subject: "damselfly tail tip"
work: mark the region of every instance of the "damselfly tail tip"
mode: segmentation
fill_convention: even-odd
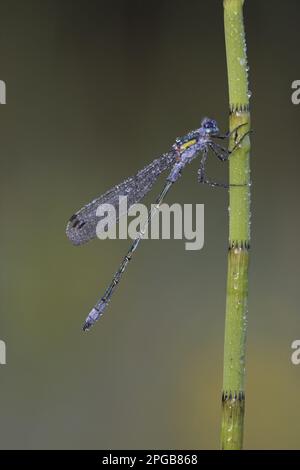
[[[101,309],[94,308],[92,309],[87,317],[83,326],[83,331],[88,331],[95,323],[102,314],[104,309],[106,305],[104,301],[101,305]]]
[[[89,331],[89,330],[91,327],[93,323],[87,320],[86,320],[82,328],[82,329],[84,332]]]

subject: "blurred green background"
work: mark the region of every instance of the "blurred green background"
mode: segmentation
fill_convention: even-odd
[[[228,225],[228,192],[197,185],[197,162],[185,171],[184,176],[168,196],[168,202],[205,203],[205,246],[200,252],[185,251],[183,241],[145,241],[127,272],[104,318],[86,335],[81,330],[83,320],[97,298],[103,293],[128,245],[127,240],[97,241],[76,249],[65,238],[65,225],[71,214],[89,200],[135,172],[170,147],[176,137],[198,126],[203,115],[215,117],[224,131],[229,121],[222,0],[84,1],[7,1],[0,3],[0,78],[7,83],[7,104],[1,107],[1,163],[0,180],[1,228],[1,303],[0,338],[7,344],[7,365],[1,367],[0,448],[48,449],[219,448]],[[252,122],[255,132],[252,139],[253,219],[248,338],[245,437],[245,448],[300,448],[300,413],[299,402],[300,368],[291,364],[291,342],[300,338],[299,285],[299,129],[300,107],[291,103],[291,82],[300,78],[298,15],[300,7],[298,0],[264,2],[253,0],[246,2],[245,13],[250,71]],[[227,167],[211,158],[207,174],[216,179],[227,179]],[[159,182],[147,202],[151,202],[163,182]]]

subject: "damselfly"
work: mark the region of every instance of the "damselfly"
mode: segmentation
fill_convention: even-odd
[[[99,206],[108,203],[114,206],[118,210],[119,196],[127,196],[127,204],[128,208],[142,199],[151,189],[153,185],[162,172],[170,170],[162,190],[158,196],[143,228],[134,240],[104,294],[90,312],[85,321],[83,329],[88,330],[102,315],[112,296],[127,266],[139,244],[151,219],[155,215],[172,185],[177,181],[186,165],[192,161],[198,154],[202,155],[198,172],[198,182],[228,188],[228,185],[211,181],[206,178],[205,165],[209,149],[222,161],[228,160],[229,156],[240,144],[246,133],[237,141],[237,130],[246,124],[240,125],[230,133],[221,136],[216,120],[204,118],[199,128],[187,134],[183,137],[177,138],[170,151],[156,159],[132,177],[115,186],[111,189],[82,208],[71,217],[67,226],[66,233],[71,242],[75,245],[81,245],[96,237],[96,229],[99,218],[96,213]],[[235,145],[229,150],[216,143],[214,139],[225,139],[229,137],[234,134]],[[119,209],[117,220],[124,214]]]

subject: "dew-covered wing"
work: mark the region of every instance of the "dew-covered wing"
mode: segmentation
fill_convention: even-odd
[[[153,161],[135,175],[125,180],[121,183],[115,186],[83,207],[71,217],[67,225],[66,233],[70,241],[75,245],[81,245],[96,237],[96,230],[97,224],[100,219],[96,214],[98,207],[102,204],[110,204],[115,207],[117,220],[125,213],[119,209],[119,196],[127,196],[127,209],[133,204],[139,202],[151,189],[153,185],[161,173],[169,168],[175,163],[176,157],[172,151],[163,155]]]

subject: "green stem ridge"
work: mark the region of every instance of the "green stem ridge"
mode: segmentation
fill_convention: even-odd
[[[247,318],[248,286],[248,276],[250,237],[250,166],[249,162],[250,142],[248,134],[230,157],[229,166],[229,183],[236,186],[231,186],[229,192],[229,241],[225,327],[222,408],[221,449],[242,449],[243,441],[245,398],[244,384],[245,380],[245,357]],[[233,130],[241,124],[246,124],[238,129],[237,135],[232,137],[230,144],[231,148],[250,128],[248,73],[243,16],[243,8],[244,0],[224,0],[224,21],[229,93],[229,130]]]

